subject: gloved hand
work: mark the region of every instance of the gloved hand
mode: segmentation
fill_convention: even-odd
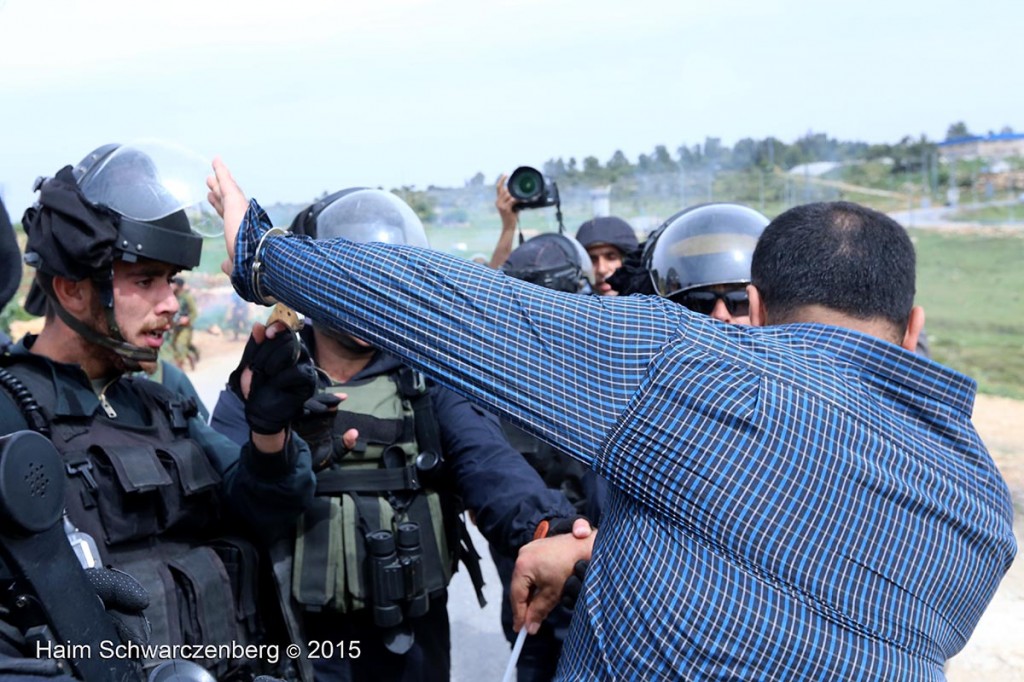
[[[129,574],[114,568],[91,568],[84,571],[113,622],[116,630],[123,643],[149,644],[152,627],[142,611],[150,604],[148,594],[143,586]]]
[[[245,411],[248,424],[254,433],[268,435],[278,433],[283,430],[296,418],[302,414],[304,404],[316,391],[316,372],[308,352],[290,329],[280,327],[272,338],[268,335],[259,343],[254,334],[250,336],[239,365],[229,378],[229,385],[233,392],[245,401]],[[252,376],[247,397],[243,392],[242,379],[246,369],[252,369]]]
[[[582,558],[575,563],[573,573],[565,582],[561,599],[562,606],[569,610],[573,610],[579,597],[590,561]]]
[[[588,518],[582,515],[578,515],[573,517],[557,517],[541,521],[536,527],[533,538],[534,540],[557,535],[573,533],[577,522],[583,521],[592,528],[593,527]]]
[[[336,408],[342,399],[338,394],[322,392],[316,394],[304,403],[301,417],[295,423],[295,429],[298,434],[309,446],[311,451],[314,470],[320,470],[329,464],[334,454],[334,448],[333,427],[337,412]]]

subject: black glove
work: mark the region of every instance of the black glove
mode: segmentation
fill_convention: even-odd
[[[116,630],[123,643],[148,644],[150,639],[151,626],[143,611],[149,604],[148,594],[143,586],[129,574],[113,568],[93,568],[85,570],[86,575],[113,621]]]
[[[308,352],[291,330],[287,329],[257,344],[251,334],[238,367],[230,376],[229,385],[234,393],[245,400],[245,411],[248,424],[255,433],[267,435],[280,432],[302,413],[304,404],[316,391],[316,372]],[[252,368],[252,380],[248,398],[243,397],[240,385],[241,375],[246,368]]]
[[[640,294],[651,295],[657,294],[649,273],[643,262],[643,256],[644,246],[642,245],[626,255],[623,259],[622,266],[611,275],[606,281],[620,295]]]
[[[567,578],[563,588],[561,603],[566,609],[570,610],[574,609],[583,585],[586,573],[589,566],[589,560],[581,559],[575,563],[573,573]]]
[[[309,445],[311,451],[314,470],[319,470],[327,466],[333,458],[334,452],[334,440],[333,431],[334,423],[337,413],[336,408],[341,401],[340,396],[330,393],[322,392],[316,394],[304,403],[301,417],[294,424],[296,433]]]
[[[535,540],[562,534],[571,534],[576,521],[580,519],[584,520],[590,523],[588,518],[582,515],[578,515],[573,517],[557,517],[541,521],[536,527],[533,538]],[[592,528],[594,524],[590,524]]]

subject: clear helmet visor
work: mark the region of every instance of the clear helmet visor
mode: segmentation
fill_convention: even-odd
[[[320,213],[316,220],[316,233],[318,239],[344,238],[359,243],[379,242],[430,248],[422,222],[412,209],[398,197],[388,192],[374,189],[362,189],[348,193],[334,201]]]
[[[92,203],[103,205],[130,219],[146,222],[158,220],[184,209],[193,230],[206,237],[216,237],[223,234],[223,222],[207,202],[206,178],[210,172],[210,162],[199,154],[173,143],[159,140],[141,140],[130,144],[102,146],[84,159],[72,170],[84,195]]]

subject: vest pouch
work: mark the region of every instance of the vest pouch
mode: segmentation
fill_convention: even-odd
[[[216,553],[224,566],[230,582],[235,604],[234,611],[239,628],[246,636],[246,641],[255,641],[263,635],[257,608],[259,596],[259,552],[251,543],[239,538],[221,538],[210,543],[211,547]]]
[[[178,531],[189,528],[202,529],[208,528],[218,520],[210,515],[220,508],[217,499],[221,477],[213,467],[205,453],[191,440],[180,440],[161,445],[156,454],[162,465],[176,483],[161,491],[161,510],[160,519],[161,529],[174,528]]]
[[[181,611],[175,581],[163,557],[158,554],[153,557],[120,563],[118,567],[136,579],[146,590],[150,602],[144,613],[151,626],[150,643],[155,644],[179,645],[183,643],[182,623],[179,615]],[[143,659],[143,665],[147,672],[164,661],[160,659]]]
[[[346,538],[342,522],[342,497],[315,497],[297,524],[292,574],[292,596],[305,610],[318,611],[327,609],[343,612],[351,610],[345,597],[346,567],[344,557]]]
[[[239,642],[239,629],[235,620],[234,595],[226,569],[218,555],[212,548],[203,546],[194,548],[168,562],[177,590],[181,627],[185,644],[229,645],[233,642]],[[217,665],[222,673],[227,662],[222,659],[214,660],[199,661],[203,666]]]
[[[160,531],[161,506],[161,490],[172,483],[172,478],[162,465],[153,447],[148,445],[121,445],[101,446],[95,445],[89,448],[89,455],[94,463],[97,505],[107,544],[111,545],[151,537]]]

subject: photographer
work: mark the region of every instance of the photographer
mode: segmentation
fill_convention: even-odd
[[[519,210],[551,206],[555,206],[560,227],[561,223],[560,203],[557,185],[547,179],[537,170],[528,166],[519,166],[511,175],[501,174],[496,185],[496,196],[495,205],[501,218],[502,228],[488,267],[498,269],[503,265],[513,250],[514,235],[519,224],[518,215]]]

